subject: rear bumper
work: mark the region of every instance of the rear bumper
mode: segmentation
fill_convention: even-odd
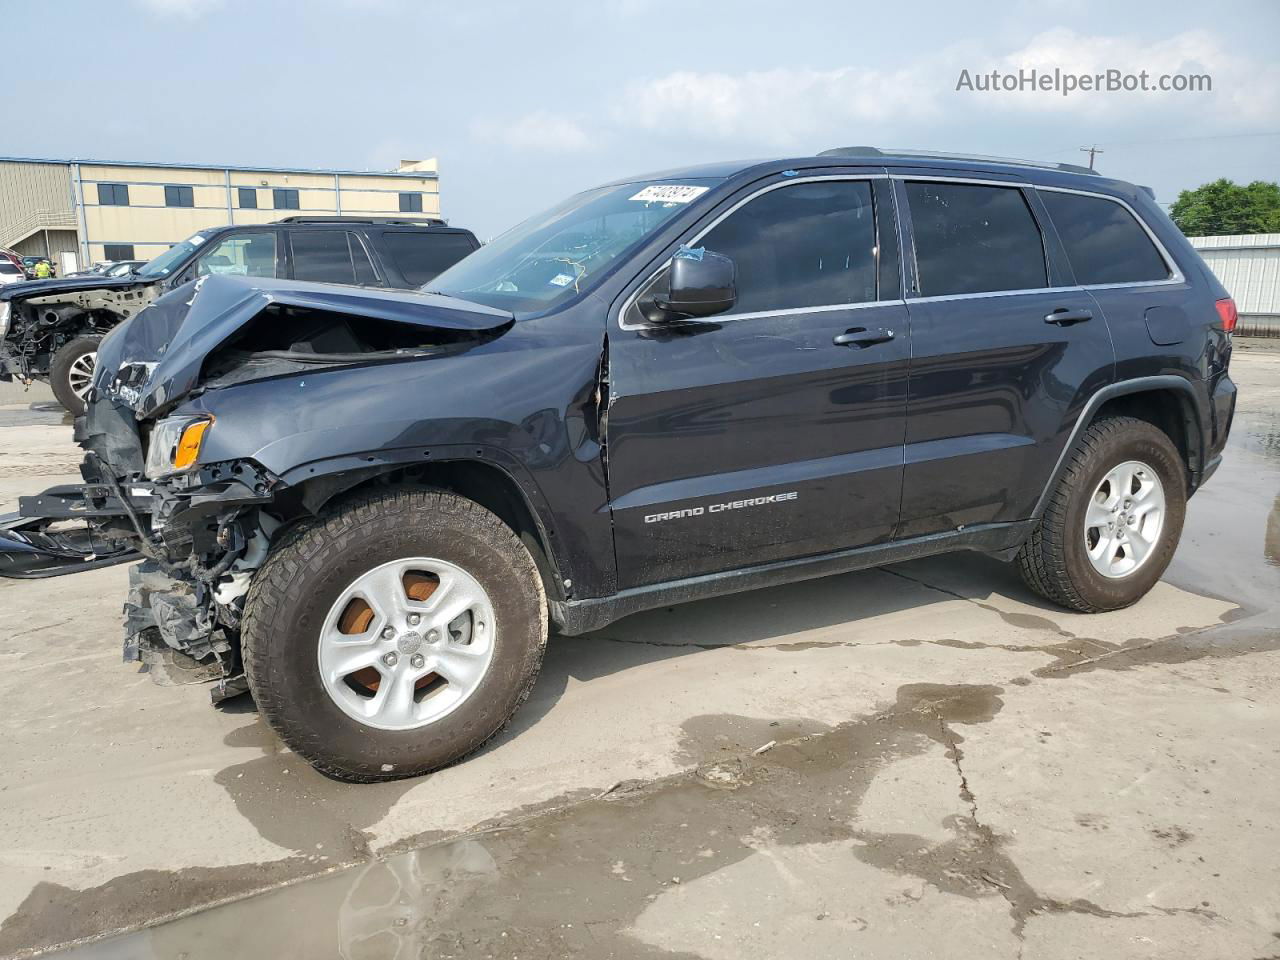
[[[1213,441],[1208,460],[1220,455],[1226,445],[1233,420],[1237,397],[1237,388],[1228,374],[1225,373],[1215,382],[1211,398],[1213,422]]]

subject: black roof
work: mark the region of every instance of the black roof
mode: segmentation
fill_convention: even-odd
[[[1132,184],[1100,176],[1097,172],[1078,165],[996,157],[907,150],[887,150],[874,147],[855,146],[833,148],[814,155],[787,158],[743,160],[701,164],[619,179],[608,185],[618,185],[635,182],[698,179],[727,179],[750,173],[765,175],[780,170],[840,166],[870,166],[882,168],[932,168],[972,174],[1017,175],[1033,176],[1037,182],[1094,190],[1105,188],[1125,195],[1140,189]]]
[[[281,218],[274,223],[325,224],[340,224],[369,223],[383,225],[441,227],[447,226],[447,222],[441,218],[431,217],[405,217],[391,216],[387,217],[336,215],[294,215]]]

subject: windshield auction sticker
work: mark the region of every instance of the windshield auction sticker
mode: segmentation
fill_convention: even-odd
[[[629,199],[636,201],[670,203],[689,203],[706,192],[710,188],[703,186],[668,184],[657,184],[645,187]]]

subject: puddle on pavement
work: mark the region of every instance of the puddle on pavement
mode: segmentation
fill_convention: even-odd
[[[279,846],[332,863],[348,863],[368,856],[368,844],[362,832],[382,819],[399,798],[421,781],[411,779],[357,786],[328,779],[295,754],[286,749],[260,718],[229,733],[224,739],[226,746],[250,748],[258,755],[219,771],[214,778],[234,801],[238,812],[256,828],[263,838]]]
[[[1237,602],[1253,614],[1275,612],[1280,594],[1280,410],[1238,410],[1222,465],[1209,482],[1191,500],[1181,541],[1165,579],[1184,589]],[[1280,613],[1266,620],[1273,627],[1280,629]]]
[[[26,406],[8,405],[0,406],[0,427],[44,425],[60,425],[73,426],[73,415],[56,402],[30,404]]]
[[[912,684],[898,688],[895,704],[869,717],[811,734],[745,717],[705,716],[689,720],[681,748],[699,765],[688,773],[649,784],[623,784],[602,796],[525,819],[520,812],[479,828],[467,837],[427,846],[187,916],[147,930],[66,951],[59,956],[89,960],[183,956],[186,960],[242,955],[383,960],[424,956],[503,956],[672,957],[624,933],[645,908],[662,894],[733,865],[770,845],[850,842],[850,855],[889,872],[917,877],[967,897],[1007,896],[1014,926],[1021,911],[1056,908],[1032,893],[999,848],[1000,843],[976,824],[952,823],[954,838],[929,858],[930,840],[866,832],[856,825],[859,804],[874,779],[891,761],[941,749],[938,762],[956,764],[955,787],[959,809],[971,803],[959,769],[965,726],[992,721],[1004,704],[996,686]],[[79,892],[44,884],[0,929],[0,951],[66,941],[68,917],[83,913],[107,922],[116,908],[92,891]],[[853,887],[844,893],[852,902],[868,894]],[[760,755],[763,736],[779,742]],[[139,922],[142,914],[124,915],[116,923]],[[127,890],[128,876],[111,883]]]
[[[749,748],[761,737],[782,730],[745,717],[703,716],[688,721],[682,748],[699,764],[694,771],[650,784],[624,784],[603,795],[528,819],[517,814],[483,826],[466,837],[427,846],[187,916],[147,930],[63,952],[65,960],[128,960],[180,956],[188,960],[244,955],[385,960],[422,957],[567,956],[633,958],[683,957],[643,943],[626,933],[650,904],[666,894],[697,898],[701,891],[689,886],[750,858],[795,845],[845,844],[850,858],[894,876],[921,881],[947,894],[969,898],[1002,898],[1015,935],[1032,914],[1048,912],[1114,916],[1088,900],[1058,901],[1037,894],[1002,849],[1002,840],[980,823],[962,771],[964,730],[991,721],[1004,706],[1000,686],[912,684],[898,688],[895,704],[871,716],[820,732],[800,733],[760,754]],[[889,763],[930,751],[948,768],[957,812],[941,822],[950,837],[940,842],[909,834],[879,833],[860,826],[857,813],[868,788]],[[824,909],[858,911],[858,904],[883,893],[852,884],[824,892]],[[64,917],[73,910],[102,910],[69,890],[65,903],[46,895],[39,905],[45,917]],[[19,912],[28,939],[40,930],[26,905]],[[0,949],[16,945],[19,928],[0,928]]]

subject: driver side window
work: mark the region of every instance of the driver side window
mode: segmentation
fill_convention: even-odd
[[[216,243],[202,255],[197,264],[197,276],[220,274],[271,278],[276,276],[276,237],[274,231],[249,234],[231,235]]]
[[[876,301],[876,232],[871,183],[865,180],[822,180],[783,186],[758,195],[711,230],[697,244],[733,259],[737,265],[737,302],[731,315]]]

